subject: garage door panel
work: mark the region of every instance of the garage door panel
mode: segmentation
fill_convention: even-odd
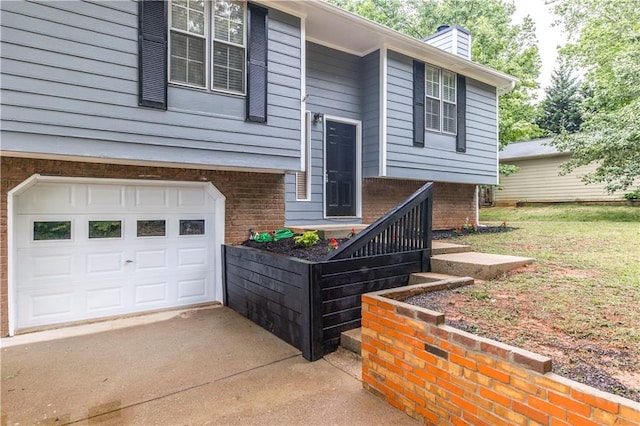
[[[125,211],[126,188],[125,186],[103,185],[87,185],[87,205],[89,212],[97,209],[104,210],[106,206],[109,211]]]
[[[77,187],[73,185],[42,184],[30,189],[26,194],[20,196],[16,204],[16,208],[22,213],[32,214],[43,213],[50,214],[55,213],[70,212],[79,204]]]
[[[87,255],[87,276],[98,276],[111,273],[119,273],[123,272],[123,267],[125,261],[123,257],[124,255],[122,251],[106,253],[93,253]]]
[[[185,207],[189,208],[196,207],[206,207],[207,196],[203,191],[192,188],[177,188],[177,205],[180,207]]]
[[[163,305],[168,303],[168,282],[152,282],[150,283],[140,284],[135,286],[135,290],[134,301],[135,305],[142,306],[152,304]]]
[[[206,247],[194,247],[190,248],[183,248],[177,250],[178,254],[178,267],[205,267],[206,265],[208,256],[207,255],[208,251],[207,251]]]
[[[135,253],[135,271],[144,271],[162,269],[168,269],[168,254],[166,249],[161,250],[137,250]]]
[[[47,278],[51,279],[70,278],[73,273],[73,255],[70,254],[66,255],[47,255],[33,256],[31,264],[33,278]]]
[[[26,307],[28,310],[28,317],[32,320],[40,320],[36,323],[43,320],[47,320],[53,317],[58,319],[60,316],[71,315],[73,311],[73,303],[74,295],[70,288],[68,292],[60,292],[28,295],[26,299]]]
[[[86,302],[87,312],[90,313],[98,311],[113,310],[120,311],[125,307],[123,301],[123,288],[119,286],[117,287],[107,288],[103,288],[92,290],[88,290],[86,293],[87,300]]]
[[[169,207],[169,189],[165,188],[145,187],[135,187],[135,207]]]
[[[205,297],[207,294],[207,279],[192,279],[190,280],[182,280],[178,281],[178,291],[177,300],[183,302],[187,302],[194,299],[194,298],[199,299]]]

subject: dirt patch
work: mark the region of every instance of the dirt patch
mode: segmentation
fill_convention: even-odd
[[[446,324],[468,332],[551,357],[553,361],[553,371],[557,374],[607,392],[640,402],[640,360],[634,358],[632,351],[621,348],[607,346],[604,342],[576,336],[570,336],[554,328],[550,313],[542,312],[536,302],[509,294],[488,294],[483,288],[472,285],[466,288],[425,293],[408,298],[403,302],[444,313],[446,317]],[[489,304],[493,317],[490,322],[470,315],[478,308],[480,302]]]

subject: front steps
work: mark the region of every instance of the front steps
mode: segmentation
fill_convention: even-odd
[[[439,282],[446,283],[453,279],[467,278],[472,283],[496,278],[511,270],[533,263],[533,258],[472,252],[468,245],[461,245],[440,241],[432,241],[431,272],[414,273],[410,275],[408,285]],[[361,329],[359,328],[342,332],[340,346],[359,355],[361,351]]]

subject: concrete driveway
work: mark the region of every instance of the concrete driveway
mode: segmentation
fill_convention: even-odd
[[[328,424],[417,424],[414,420],[362,389],[361,382],[330,358],[311,363],[303,359],[300,352],[225,306],[189,311],[165,321],[79,336],[26,344],[16,345],[5,339],[1,354],[1,421],[2,425],[31,424],[192,424],[259,424],[263,425]]]

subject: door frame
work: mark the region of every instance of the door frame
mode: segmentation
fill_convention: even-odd
[[[324,114],[323,119],[323,173],[322,177],[323,187],[323,219],[338,219],[343,218],[362,219],[362,121]],[[327,216],[327,205],[326,201],[327,197],[326,183],[327,169],[326,161],[327,157],[327,121],[331,121],[348,124],[356,126],[356,163],[355,170],[356,174],[355,185],[356,216]]]
[[[222,271],[222,248],[225,238],[225,220],[226,198],[211,182],[201,182],[133,179],[95,178],[55,176],[45,176],[38,174],[34,174],[9,191],[7,195],[7,271],[8,278],[7,289],[7,304],[9,336],[14,336],[16,331],[18,302],[17,297],[18,286],[16,272],[17,265],[16,222],[18,213],[15,208],[15,198],[39,182],[69,184],[75,183],[86,184],[120,184],[142,186],[167,186],[200,187],[204,189],[207,194],[215,200],[213,213],[215,217],[213,241],[215,261],[215,269],[213,287],[214,297],[222,299],[223,294]]]

